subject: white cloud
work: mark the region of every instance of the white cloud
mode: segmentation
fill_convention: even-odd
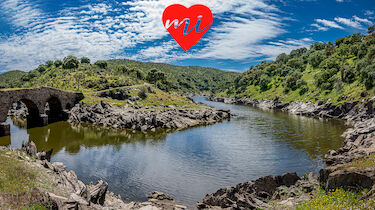
[[[326,31],[330,28],[322,26],[319,25],[319,24],[313,23],[315,24],[311,24],[311,26],[316,27],[318,31]]]
[[[336,22],[328,20],[322,19],[315,19],[316,22],[321,24],[327,27],[334,28],[342,29],[344,28],[336,23]]]
[[[353,17],[355,21],[364,23],[369,25],[373,24],[371,21],[365,18],[360,18],[356,16],[353,16]]]
[[[365,29],[367,25],[371,25],[372,23],[371,21],[365,18],[361,18],[357,16],[353,16],[352,18],[336,17],[335,17],[333,21],[329,20],[321,19],[315,19],[315,23],[311,24],[311,26],[316,28],[319,31],[326,31],[330,29],[330,28],[345,29],[342,25],[347,26],[354,28],[361,29],[361,30]]]
[[[351,19],[344,18],[340,17],[336,17],[335,19],[334,17],[334,20],[345,25],[355,28],[362,28],[362,26],[359,22],[351,20]]]

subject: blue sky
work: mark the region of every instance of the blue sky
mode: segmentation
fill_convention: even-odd
[[[287,53],[296,48],[307,47],[317,41],[333,41],[338,38],[354,33],[366,33],[368,27],[375,24],[375,3],[371,0],[203,0],[199,1],[195,0],[178,1],[174,0],[135,0],[131,1],[117,0],[100,1],[78,0],[0,0],[0,73],[16,69],[29,71],[47,60],[61,59],[68,55],[74,55],[78,57],[87,56],[93,61],[101,59],[122,58],[144,61],[162,62],[180,65],[197,65],[217,68],[230,71],[244,71],[263,60],[272,60],[279,54],[283,52]],[[214,18],[214,23],[210,29],[196,46],[186,53],[182,50],[165,29],[161,20],[162,14],[165,8],[173,3],[178,3],[188,6],[196,4],[204,4],[212,10]]]

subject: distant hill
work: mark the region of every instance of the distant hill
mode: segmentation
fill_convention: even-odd
[[[13,76],[15,73],[8,73],[3,75],[3,80],[7,81],[3,87],[26,87],[49,86],[67,90],[86,91],[99,91],[108,89],[142,84],[146,83],[153,84],[160,89],[169,92],[192,93],[213,93],[223,91],[231,85],[238,74],[231,72],[227,72],[216,69],[193,66],[180,66],[158,63],[147,63],[129,60],[117,60],[99,61],[94,64],[87,64],[91,62],[85,58],[80,61],[72,56],[68,56],[62,61],[49,61],[28,73],[22,73],[18,71],[17,77]]]
[[[12,88],[22,86],[22,81],[21,79],[26,73],[22,71],[16,70],[12,70],[14,71],[9,71],[2,74],[0,74],[0,88]]]

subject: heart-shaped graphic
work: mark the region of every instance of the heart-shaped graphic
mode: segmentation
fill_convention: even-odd
[[[211,26],[213,22],[213,16],[211,10],[207,7],[203,5],[194,5],[189,8],[179,4],[174,4],[169,6],[164,10],[163,17],[163,23],[165,27],[171,35],[177,42],[182,48],[186,52],[193,46],[197,44],[204,34],[208,31]]]

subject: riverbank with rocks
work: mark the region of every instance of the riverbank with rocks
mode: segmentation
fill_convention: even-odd
[[[5,147],[0,147],[0,160],[5,163],[11,163],[10,165],[4,164],[0,167],[7,167],[2,171],[2,176],[7,176],[16,177],[18,181],[23,178],[31,179],[30,182],[18,182],[10,183],[6,186],[1,186],[2,192],[0,192],[0,205],[1,209],[21,209],[38,206],[48,209],[91,209],[106,210],[113,209],[136,210],[143,210],[150,209],[154,210],[163,209],[173,210],[186,209],[187,207],[179,204],[173,199],[161,192],[151,192],[149,196],[149,200],[145,202],[135,202],[125,203],[120,197],[109,191],[106,181],[100,180],[95,184],[91,183],[87,185],[80,181],[74,171],[67,171],[66,166],[62,163],[58,162],[50,163],[52,151],[45,151],[37,152],[37,148],[33,142],[23,143],[22,149],[12,149]],[[14,189],[25,188],[20,193],[14,194]],[[8,171],[12,171],[12,174],[7,174]],[[19,168],[23,168],[22,172]],[[12,182],[12,180],[7,181]]]
[[[204,106],[200,109],[187,109],[171,106],[166,106],[159,110],[154,108],[142,107],[119,107],[104,103],[94,104],[96,105],[77,104],[70,112],[68,121],[72,123],[86,123],[119,129],[129,129],[143,131],[147,131],[149,130],[154,131],[157,129],[181,129],[201,125],[211,124],[222,120],[229,119],[231,115],[229,110],[221,110],[206,106]]]
[[[90,104],[81,103],[72,108],[68,113],[68,122],[73,123],[89,123],[100,126],[109,127],[117,129],[128,129],[142,131],[154,131],[158,129],[165,129],[178,130],[201,125],[205,125],[228,119],[231,117],[230,110],[217,109],[200,103],[194,102],[197,106],[197,108],[188,108],[176,106],[125,106],[121,107],[102,102],[95,104]],[[22,103],[16,103],[10,108],[8,115],[17,118],[26,118],[27,114],[27,107]]]
[[[320,170],[319,176],[311,173],[299,178],[295,173],[289,173],[282,176],[269,176],[260,178],[254,181],[239,184],[234,187],[228,187],[220,189],[216,192],[205,197],[202,202],[197,204],[198,209],[275,209],[284,208],[293,209],[299,204],[310,200],[322,190],[330,192],[340,189],[364,193],[358,200],[359,205],[353,208],[366,209],[371,209],[375,207],[375,137],[374,98],[370,99],[366,99],[360,102],[350,102],[339,105],[317,103],[287,102],[260,100],[255,100],[244,98],[226,98],[210,96],[208,100],[230,104],[247,105],[265,109],[270,109],[284,111],[293,114],[313,117],[326,118],[333,118],[345,120],[350,127],[342,134],[345,138],[342,147],[335,151],[331,150],[324,158],[327,167]]]

